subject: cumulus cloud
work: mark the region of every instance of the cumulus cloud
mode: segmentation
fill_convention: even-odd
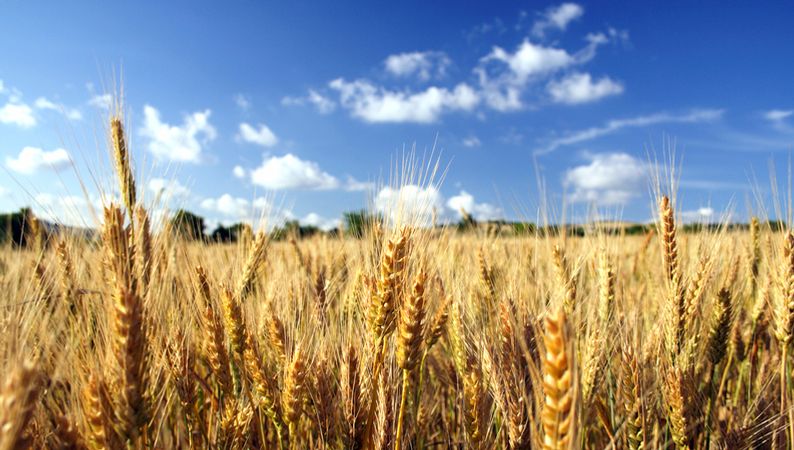
[[[526,38],[512,53],[498,46],[494,47],[490,53],[481,59],[474,71],[478,76],[483,98],[488,106],[498,111],[513,111],[523,108],[522,95],[530,84],[545,79],[562,70],[589,62],[595,57],[597,48],[614,38],[601,33],[587,35],[587,45],[574,53],[569,53],[567,50],[532,42]]]
[[[375,197],[375,206],[376,210],[395,222],[409,223],[421,226],[431,225],[433,211],[443,211],[443,199],[437,188],[433,186],[422,187],[414,184],[408,184],[397,189],[389,187],[382,188]]]
[[[69,108],[62,104],[56,103],[53,102],[44,97],[39,97],[35,100],[34,105],[37,109],[44,110],[51,110],[60,113],[70,120],[82,120],[82,113],[77,109]]]
[[[590,73],[574,73],[560,80],[553,81],[548,84],[547,89],[554,102],[568,104],[578,104],[592,102],[608,96],[621,94],[624,89],[622,83],[613,80],[608,77],[603,77],[596,81],[593,81]]]
[[[12,100],[8,102],[0,108],[0,123],[18,126],[22,128],[30,128],[36,125],[37,121],[32,108],[27,104]]]
[[[519,46],[513,54],[500,47],[494,47],[489,55],[483,58],[483,62],[496,61],[503,63],[509,68],[516,77],[518,82],[525,82],[529,77],[549,73],[574,64],[575,58],[565,50],[531,43],[527,38]]]
[[[340,226],[341,222],[339,218],[333,219],[328,219],[321,216],[313,212],[308,214],[299,221],[302,225],[314,226],[324,231],[328,231],[336,228]]]
[[[565,174],[563,182],[564,187],[571,190],[568,200],[572,202],[582,202],[595,203],[602,206],[624,204],[642,192],[643,183],[647,181],[648,173],[648,165],[626,153],[604,153],[588,155],[590,163],[570,168]]]
[[[557,6],[548,8],[542,15],[540,19],[534,23],[532,30],[532,34],[540,37],[544,36],[545,32],[550,29],[556,29],[564,31],[571,22],[581,17],[584,13],[583,7],[574,3],[564,3]]]
[[[217,198],[208,198],[203,200],[200,204],[201,208],[213,212],[218,213],[228,218],[239,220],[256,216],[261,215],[263,211],[268,211],[272,206],[266,198],[262,197],[258,197],[251,201],[244,198],[234,197],[229,194],[224,194]]]
[[[481,143],[480,139],[474,135],[464,138],[462,142],[463,146],[471,148],[472,147],[478,147],[482,144]]]
[[[321,170],[316,162],[302,160],[293,154],[289,153],[283,156],[273,156],[265,159],[262,164],[250,173],[252,183],[274,190],[287,189],[299,189],[322,190],[334,189],[339,187],[339,181],[333,176]]]
[[[64,148],[58,148],[51,151],[45,151],[40,148],[34,147],[24,147],[17,157],[6,157],[6,166],[10,169],[18,173],[28,175],[35,173],[44,168],[50,168],[54,170],[60,170],[70,165],[71,161],[69,153]]]
[[[432,86],[421,92],[399,91],[393,91],[377,86],[366,80],[360,79],[350,83],[341,78],[329,82],[329,86],[339,92],[341,105],[350,110],[353,116],[372,123],[402,122],[429,123],[436,122],[445,111],[471,111],[479,102],[478,93],[471,87],[465,83],[460,83],[453,90]]]
[[[170,200],[175,200],[186,199],[190,194],[190,190],[175,179],[153,178],[148,181],[148,189],[157,196],[167,201]]]
[[[259,124],[257,128],[247,123],[241,123],[239,126],[239,133],[237,138],[242,141],[262,146],[263,147],[272,147],[278,143],[278,139],[276,136],[268,126],[264,124]]]
[[[217,134],[215,128],[209,123],[210,110],[195,112],[185,117],[182,126],[171,125],[162,121],[158,110],[149,105],[144,105],[144,125],[139,133],[149,140],[148,149],[155,157],[172,161],[196,163],[201,161],[203,146],[216,138]]]
[[[724,110],[720,109],[694,109],[682,114],[674,114],[663,112],[648,115],[622,119],[613,119],[602,125],[573,132],[561,137],[553,139],[547,144],[535,149],[535,154],[540,155],[552,152],[561,147],[578,144],[620,131],[625,128],[635,128],[664,123],[696,123],[716,121],[722,117]]]
[[[313,106],[316,110],[318,112],[322,114],[328,114],[334,111],[336,107],[336,103],[331,99],[323,95],[314,89],[310,89],[305,97],[284,97],[281,101],[282,105],[289,106],[300,106],[308,104]]]
[[[462,189],[459,194],[449,198],[446,204],[449,209],[456,213],[458,217],[462,217],[464,211],[472,216],[477,220],[484,221],[499,219],[504,217],[502,209],[489,203],[477,203],[472,195]]]
[[[525,39],[515,52],[511,53],[498,46],[493,48],[489,54],[482,58],[475,72],[478,76],[483,97],[488,106],[498,111],[510,111],[517,110],[523,107],[521,96],[530,79],[550,74],[556,71],[569,66],[575,62],[575,58],[565,50],[535,44]]]
[[[246,173],[245,169],[241,166],[237,165],[233,168],[233,175],[237,178],[241,179],[245,178],[246,174]]]
[[[405,77],[414,76],[423,81],[427,81],[433,78],[443,78],[446,74],[447,69],[452,64],[451,60],[444,52],[434,51],[427,51],[423,52],[409,52],[396,54],[388,56],[384,62],[384,66],[387,72],[397,77]]]

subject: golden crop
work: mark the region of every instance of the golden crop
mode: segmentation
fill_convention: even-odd
[[[749,233],[723,230],[680,233],[672,201],[660,197],[658,232],[637,237],[609,234],[595,226],[583,237],[534,233],[515,236],[476,230],[465,232],[382,223],[372,227],[363,239],[325,236],[275,242],[264,231],[233,244],[204,244],[182,240],[165,229],[154,232],[146,210],[138,201],[121,121],[114,119],[111,130],[122,204],[106,204],[98,243],[67,235],[34,236],[28,249],[4,247],[0,261],[0,450],[30,448],[422,449],[427,448],[523,449],[612,448],[784,448],[794,441],[789,349],[794,328],[794,234],[775,232],[754,220]]]

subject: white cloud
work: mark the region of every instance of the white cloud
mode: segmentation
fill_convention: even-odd
[[[535,154],[540,155],[549,153],[561,147],[577,144],[595,139],[618,131],[625,128],[634,128],[648,126],[663,123],[694,123],[707,122],[719,120],[725,111],[721,109],[694,109],[686,113],[677,115],[663,112],[650,115],[631,118],[610,120],[604,125],[573,132],[565,136],[551,140],[547,145],[537,148]]]
[[[0,123],[15,125],[24,128],[30,128],[36,125],[37,121],[33,113],[33,109],[29,105],[13,100],[6,103],[4,106],[0,107]]]
[[[0,79],[0,94],[5,92],[5,89],[3,80]]]
[[[354,178],[349,176],[346,181],[344,189],[351,192],[356,191],[372,191],[375,187],[375,183],[371,182],[359,181]]]
[[[140,131],[141,135],[149,139],[148,150],[158,158],[179,162],[187,162],[196,163],[200,161],[202,156],[202,146],[215,139],[217,135],[215,128],[209,122],[210,110],[195,112],[185,117],[184,121],[182,126],[171,125],[161,121],[159,111],[152,106],[144,105],[144,126]]]
[[[34,105],[36,108],[41,109],[45,109],[56,110],[58,109],[58,105],[52,102],[44,97],[40,97],[35,100]]]
[[[202,201],[200,205],[203,209],[219,213],[225,216],[237,218],[246,216],[250,211],[250,202],[243,198],[233,197],[229,194],[224,194],[217,198],[209,198]]]
[[[681,221],[684,223],[708,223],[712,222],[715,218],[715,212],[713,208],[709,207],[701,207],[695,210],[683,211],[680,213]]]
[[[82,113],[78,110],[73,108],[69,108],[62,104],[55,103],[51,101],[44,97],[40,97],[35,100],[34,105],[37,109],[46,110],[52,110],[60,113],[70,120],[82,120]]]
[[[524,107],[521,96],[530,84],[548,77],[561,70],[586,63],[594,58],[598,47],[610,41],[614,37],[600,33],[587,35],[587,46],[571,54],[567,50],[534,43],[526,39],[511,53],[496,45],[489,54],[482,58],[474,71],[478,76],[483,98],[488,106],[498,111],[514,111]]]
[[[314,90],[310,89],[307,97],[307,101],[314,106],[317,111],[322,114],[327,114],[333,111],[336,107],[336,103],[332,100],[326,97]]]
[[[34,196],[33,210],[36,215],[48,221],[69,226],[84,227],[92,227],[97,225],[96,221],[98,220],[97,212],[101,210],[101,200],[96,198],[89,201],[85,197],[72,195],[55,195],[48,193],[39,193]]]
[[[624,204],[642,192],[643,182],[647,181],[648,173],[648,165],[626,153],[604,153],[600,154],[588,155],[591,163],[571,168],[567,171],[563,180],[564,188],[573,190],[567,200],[574,202],[584,202],[595,203],[602,206],[607,205]]]
[[[148,189],[157,196],[167,201],[171,200],[186,199],[190,194],[190,190],[175,179],[153,178],[148,181]]]
[[[245,95],[241,94],[238,94],[234,96],[234,101],[238,108],[243,111],[248,111],[251,107],[251,102]]]
[[[764,112],[764,118],[769,121],[774,122],[780,122],[786,119],[794,114],[794,110],[786,110],[775,109]]]
[[[443,209],[443,199],[437,188],[433,186],[423,187],[413,184],[409,184],[396,189],[389,187],[382,188],[378,193],[375,199],[376,210],[395,222],[414,224],[420,226],[430,225],[434,208],[439,214]]]
[[[532,76],[550,73],[573,64],[576,60],[566,50],[534,44],[527,39],[525,39],[515,52],[511,54],[500,47],[494,47],[491,53],[482,59],[483,62],[494,61],[505,63],[516,77],[518,82],[523,82]]]
[[[271,231],[274,226],[282,224],[287,220],[293,220],[294,216],[291,211],[287,210],[276,209],[270,200],[264,197],[257,197],[250,200],[225,193],[217,198],[207,198],[200,202],[199,206],[208,213],[205,223],[210,231],[220,224],[228,226],[234,223],[244,222],[254,225],[255,230],[261,226]]]
[[[307,104],[312,105],[320,114],[328,114],[334,111],[336,107],[336,103],[332,100],[313,89],[310,89],[308,93],[305,97],[283,97],[281,103],[286,106],[301,106]]]
[[[60,170],[70,165],[71,161],[69,153],[64,148],[59,148],[48,152],[36,147],[24,147],[16,158],[10,157],[6,157],[6,164],[8,168],[16,172],[27,175],[35,173],[41,169],[46,168],[50,168],[54,170]]]
[[[479,65],[474,71],[478,75],[483,97],[488,106],[498,111],[511,111],[520,109],[523,105],[521,96],[530,79],[548,75],[556,71],[571,65],[577,60],[565,50],[534,44],[525,39],[512,55],[501,47],[494,47],[488,55],[482,58]]]
[[[340,219],[327,219],[315,213],[309,213],[303,218],[298,221],[303,225],[313,226],[318,228],[324,231],[328,231],[337,228],[341,223]]]
[[[451,60],[444,52],[434,51],[426,51],[424,52],[409,52],[391,55],[386,58],[384,65],[387,72],[397,77],[402,77],[415,76],[423,81],[427,81],[433,78],[443,78],[446,74],[446,70],[451,64]]]
[[[558,103],[573,104],[578,104],[596,101],[607,96],[621,94],[625,88],[620,82],[614,81],[608,77],[603,77],[593,83],[590,73],[574,73],[560,80],[553,81],[548,84],[547,88],[553,100]]]
[[[549,8],[542,14],[542,18],[533,24],[532,32],[534,35],[542,37],[548,29],[556,29],[564,31],[570,22],[579,18],[584,14],[584,10],[580,5],[573,3],[564,3],[558,6]]]
[[[449,198],[446,204],[449,209],[456,213],[458,217],[462,217],[462,210],[471,215],[477,220],[485,221],[499,219],[504,217],[502,209],[489,203],[476,203],[474,197],[466,191],[461,190],[458,195]]]
[[[366,80],[357,80],[349,83],[340,78],[330,82],[329,86],[339,92],[341,104],[350,110],[353,116],[372,123],[401,122],[430,123],[437,121],[443,112],[450,111],[471,111],[479,102],[479,97],[476,91],[464,83],[460,83],[452,90],[432,86],[421,92],[415,93],[407,91],[392,91],[374,85]]]
[[[468,147],[478,147],[482,144],[479,138],[473,135],[463,139],[462,142],[463,146]]]
[[[238,140],[259,145],[263,147],[272,147],[278,143],[278,139],[276,136],[268,126],[264,124],[259,124],[258,129],[247,123],[241,123],[239,126]]]
[[[317,163],[310,161],[305,161],[289,153],[280,157],[275,156],[264,159],[262,165],[250,172],[252,183],[274,190],[287,189],[301,189],[324,190],[333,189],[339,187],[339,181],[333,176],[321,170]]]
[[[246,173],[245,169],[241,166],[237,165],[233,168],[233,175],[237,178],[241,179],[245,178],[246,174]]]
[[[97,94],[92,97],[89,101],[89,105],[102,109],[107,110],[111,108],[113,101],[112,95],[108,94]]]

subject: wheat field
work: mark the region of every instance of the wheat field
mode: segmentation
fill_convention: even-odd
[[[477,228],[466,232],[412,225],[410,220],[387,220],[371,224],[362,238],[321,236],[275,240],[262,230],[230,245],[188,241],[163,228],[154,227],[137,189],[121,119],[114,118],[109,129],[120,199],[104,206],[101,231],[96,241],[66,234],[46,235],[32,223],[27,247],[3,247],[0,267],[0,450],[29,448],[122,449],[216,448],[225,449],[492,449],[789,448],[794,440],[790,343],[794,327],[794,234],[754,219],[748,232],[723,227],[681,232],[672,196],[659,195],[656,230],[639,236],[610,233],[594,225],[582,236],[533,232],[508,236]]]

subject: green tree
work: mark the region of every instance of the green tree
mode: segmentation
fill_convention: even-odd
[[[220,223],[210,235],[210,239],[217,242],[236,242],[242,239],[247,228],[250,229],[250,225],[240,222],[241,223],[236,223],[226,227],[221,224]]]
[[[171,228],[175,234],[187,239],[194,240],[204,239],[204,228],[205,230],[204,218],[189,211],[180,209],[174,215],[171,220]]]
[[[380,216],[369,213],[365,210],[346,212],[343,215],[344,228],[346,233],[357,238],[363,237],[366,232],[367,228],[371,226],[376,222],[380,220]]]

